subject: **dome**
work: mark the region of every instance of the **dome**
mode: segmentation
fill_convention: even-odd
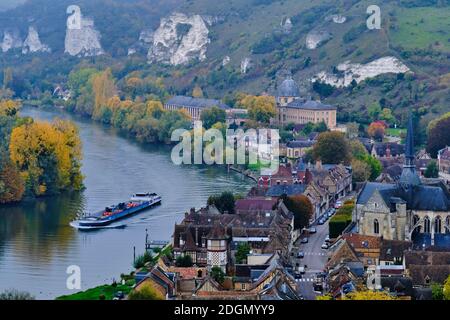
[[[299,88],[297,84],[292,78],[293,77],[289,77],[282,82],[278,89],[278,96],[281,97],[299,97],[300,93]]]

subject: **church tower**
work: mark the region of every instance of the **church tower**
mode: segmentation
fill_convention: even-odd
[[[420,185],[421,181],[417,173],[414,161],[415,157],[414,148],[414,137],[412,117],[410,113],[408,123],[405,152],[405,161],[403,167],[402,173],[399,182],[402,187],[407,190],[412,190],[416,186]]]

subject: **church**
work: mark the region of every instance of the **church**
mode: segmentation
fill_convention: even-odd
[[[367,182],[358,196],[355,210],[353,214],[353,221],[356,225],[356,231],[361,235],[379,236],[389,240],[402,240],[413,241],[416,247],[422,248],[432,246],[450,249],[450,194],[445,185],[440,181],[435,181],[428,183],[422,182],[416,171],[414,160],[414,144],[412,118],[409,119],[406,141],[405,160],[401,176],[397,183],[379,183]]]
[[[277,114],[274,120],[275,124],[284,125],[291,123],[298,124],[306,124],[310,122],[316,124],[322,122],[324,122],[330,130],[336,128],[336,107],[328,105],[316,100],[306,99],[301,97],[299,88],[296,82],[291,77],[287,77],[279,86],[276,98],[277,108]]]

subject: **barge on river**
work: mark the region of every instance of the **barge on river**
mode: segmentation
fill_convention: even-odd
[[[122,202],[115,205],[108,206],[103,210],[93,213],[85,215],[84,217],[71,223],[72,226],[81,230],[87,230],[107,227],[114,222],[130,216],[154,206],[160,204],[162,200],[160,196],[155,193],[135,193],[128,202]]]

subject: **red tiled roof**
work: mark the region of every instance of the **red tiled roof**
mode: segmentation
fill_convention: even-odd
[[[358,249],[380,249],[381,247],[381,241],[382,239],[380,237],[372,236],[361,235],[356,233],[353,233],[349,234],[345,234],[341,237],[353,246],[353,248]]]
[[[241,199],[236,201],[235,208],[237,210],[266,210],[271,211],[277,202],[277,199],[269,198],[253,197],[255,198]]]

